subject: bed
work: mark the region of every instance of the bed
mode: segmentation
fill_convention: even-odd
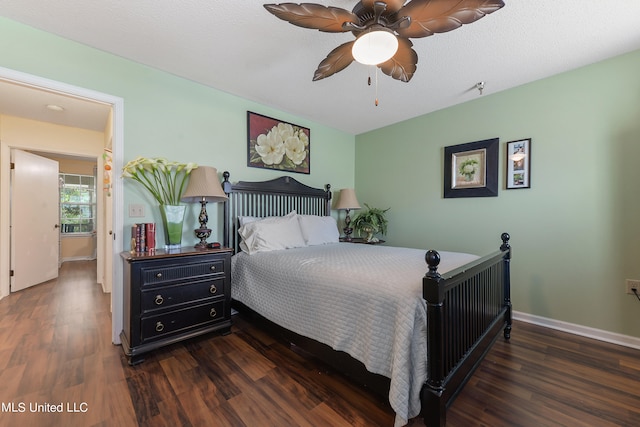
[[[509,340],[511,328],[510,269],[511,250],[507,232],[501,235],[502,244],[496,252],[481,257],[469,254],[339,242],[335,235],[326,238],[336,226],[330,215],[331,193],[329,184],[323,189],[309,187],[288,176],[262,182],[230,182],[230,173],[224,172],[223,188],[229,197],[224,210],[224,245],[236,249],[232,261],[232,299],[240,311],[248,310],[258,319],[281,333],[292,345],[311,353],[358,382],[386,396],[396,415],[395,425],[405,425],[410,418],[422,415],[426,426],[445,426],[446,410],[464,386],[499,335]],[[275,248],[256,250],[270,233],[278,241]],[[300,225],[302,244],[299,236],[287,237],[292,224]]]

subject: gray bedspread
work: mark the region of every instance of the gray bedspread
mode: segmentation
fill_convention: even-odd
[[[426,305],[422,297],[422,279],[427,270],[424,250],[362,244],[336,243],[332,244],[252,254],[240,253],[232,257],[232,297],[274,322],[294,332],[329,345],[334,349],[345,352],[363,363],[370,372],[383,375],[391,379],[389,401],[396,414],[396,425],[403,425],[420,411],[420,390],[426,379]],[[475,255],[440,251],[442,259],[438,272],[443,273],[477,259]]]

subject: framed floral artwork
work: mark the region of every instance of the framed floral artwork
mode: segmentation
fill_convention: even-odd
[[[306,174],[310,174],[310,129],[252,112],[247,111],[248,147],[247,166]]]
[[[507,151],[506,156],[507,165],[506,172],[506,189],[510,189],[531,188],[531,173],[530,169],[531,155],[531,138],[525,139],[507,142],[506,147]]]
[[[444,170],[444,198],[472,197],[490,197],[498,195],[498,148],[499,142],[498,138],[484,140],[445,147]]]

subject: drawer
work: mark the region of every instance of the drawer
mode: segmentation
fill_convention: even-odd
[[[224,320],[225,301],[222,300],[194,306],[190,306],[182,309],[159,315],[143,317],[141,320],[141,341],[143,342],[161,338],[174,333],[182,332],[209,324]]]
[[[225,280],[223,276],[219,278],[206,280],[193,283],[169,285],[147,289],[143,290],[141,299],[142,311],[146,312],[161,309],[170,308],[182,304],[215,297],[222,297],[225,295],[224,288]]]
[[[210,275],[218,275],[223,276],[225,272],[225,266],[224,259],[213,259],[205,262],[189,263],[179,265],[157,266],[141,269],[142,279],[142,286],[146,286],[180,280],[186,280],[190,278],[200,277]]]

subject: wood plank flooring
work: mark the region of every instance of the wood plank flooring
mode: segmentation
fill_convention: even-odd
[[[393,413],[385,401],[337,374],[315,360],[294,352],[240,315],[234,316],[233,333],[227,336],[210,335],[155,351],[140,365],[129,367],[120,347],[111,344],[110,296],[104,294],[95,282],[95,262],[64,263],[57,279],[11,295],[0,301],[0,426],[53,426],[393,426]],[[640,351],[591,340],[523,323],[515,322],[510,343],[499,339],[449,411],[448,426],[640,426]],[[413,419],[410,426],[422,425],[419,419]]]

